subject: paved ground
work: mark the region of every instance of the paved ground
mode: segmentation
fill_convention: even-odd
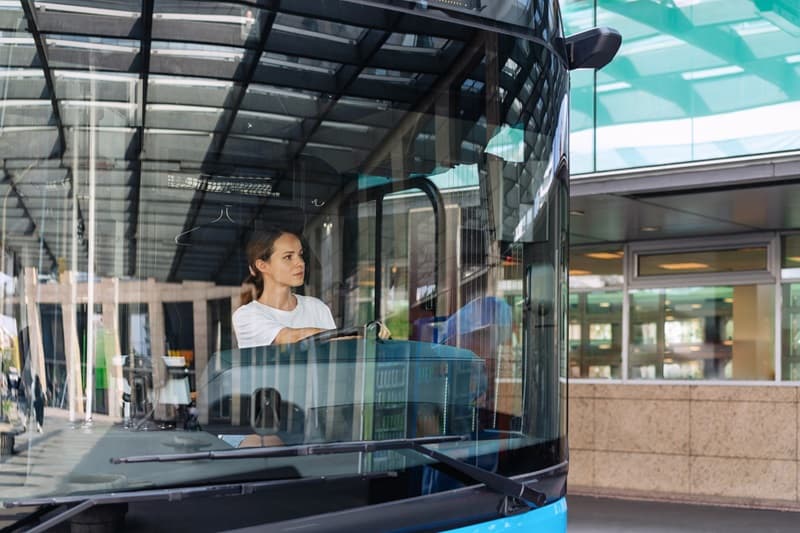
[[[716,532],[729,533],[769,533],[800,532],[800,513],[790,512],[693,505],[670,503],[633,501],[577,496],[570,496],[568,500],[569,520],[568,533],[631,533],[635,532],[652,533],[712,533]]]
[[[46,408],[44,428],[42,434],[34,431],[35,424],[29,424],[27,431],[16,436],[14,455],[10,457],[4,457],[0,463],[0,500],[21,498],[36,496],[54,491],[59,483],[63,483],[69,474],[98,440],[112,428],[111,421],[101,415],[96,416],[92,425],[87,427],[80,422],[70,423],[64,410]]]
[[[8,500],[36,496],[54,491],[67,477],[88,451],[112,426],[110,419],[98,414],[91,426],[86,426],[79,422],[70,423],[66,412],[59,409],[46,408],[43,432],[39,433],[34,430],[34,424],[29,424],[27,431],[16,436],[13,456],[0,458],[0,500]],[[0,509],[0,528],[6,527],[33,510],[29,508],[18,508],[14,509]]]

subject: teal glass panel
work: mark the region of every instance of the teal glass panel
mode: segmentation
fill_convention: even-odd
[[[594,171],[595,167],[595,71],[587,69],[570,72],[570,126],[571,130],[570,143],[570,168],[572,174],[586,173]],[[571,35],[595,26],[594,12],[594,0],[561,0],[563,23],[566,35]]]
[[[565,35],[570,35],[590,28],[595,26],[595,0],[561,0],[560,3],[562,10],[562,19]]]
[[[800,114],[800,3],[788,0],[676,0],[672,2],[628,2],[620,0],[597,0],[593,2],[566,2],[564,21],[567,35],[585,29],[584,22],[594,20],[596,25],[614,27],[623,34],[623,44],[615,59],[595,76],[593,96],[587,96],[585,73],[573,73],[573,108],[572,143],[573,173],[608,170],[760,154],[800,149],[800,121],[786,119]]]
[[[572,174],[581,173],[594,172],[595,164],[595,112],[594,99],[595,73],[590,70],[573,71],[571,75],[570,106],[570,125],[571,129],[570,144],[570,166]]]

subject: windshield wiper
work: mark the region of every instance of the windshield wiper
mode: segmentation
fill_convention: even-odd
[[[252,448],[171,454],[159,454],[111,458],[112,464],[125,464],[159,462],[170,462],[196,460],[219,460],[253,458],[288,457],[394,450],[412,450],[435,460],[505,496],[499,511],[505,515],[515,512],[519,509],[519,499],[530,507],[540,507],[546,503],[546,495],[515,480],[472,465],[427,447],[426,445],[467,440],[462,436],[435,436],[431,437],[362,441],[355,441],[259,448]]]

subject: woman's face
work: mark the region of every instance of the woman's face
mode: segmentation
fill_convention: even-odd
[[[301,241],[294,234],[284,233],[274,242],[272,255],[266,261],[260,260],[255,264],[267,279],[279,285],[294,287],[302,286],[304,282],[305,266]]]

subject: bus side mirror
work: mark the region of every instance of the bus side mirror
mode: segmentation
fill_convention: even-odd
[[[609,63],[614,57],[620,47],[622,40],[621,34],[612,28],[602,27],[596,27],[570,36],[565,39],[566,56],[569,70],[584,68],[600,69]]]

